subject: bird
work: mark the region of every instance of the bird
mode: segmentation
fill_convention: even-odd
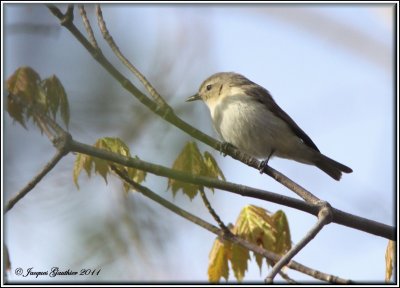
[[[240,150],[256,158],[265,160],[261,162],[266,165],[271,157],[278,157],[293,160],[302,163],[316,166],[335,180],[339,181],[343,173],[351,173],[352,169],[322,154],[312,140],[280,106],[276,103],[268,90],[248,79],[243,75],[233,72],[221,72],[212,75],[202,82],[197,93],[185,101],[189,102],[201,99],[209,108],[214,128],[224,141],[234,146]]]

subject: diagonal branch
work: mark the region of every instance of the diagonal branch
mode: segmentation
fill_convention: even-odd
[[[104,150],[95,148],[89,145],[72,140],[70,147],[71,151],[89,155],[130,167],[149,172],[157,175],[175,179],[189,183],[225,190],[237,194],[260,199],[288,206],[311,214],[317,216],[320,209],[320,201],[317,205],[312,205],[296,199],[267,191],[246,186],[222,181],[212,178],[201,176],[193,175],[189,173],[168,168],[164,166],[153,164],[139,159],[126,157],[121,155]],[[395,228],[388,225],[384,224],[348,213],[332,208],[333,215],[332,222],[386,238],[391,240],[395,240]]]
[[[156,102],[164,109],[172,110],[172,109],[151,84],[137,68],[132,64],[130,62],[121,52],[112,37],[108,31],[107,27],[102,14],[102,11],[98,3],[96,6],[96,12],[98,21],[98,25],[103,36],[106,41],[114,53],[123,64],[140,80],[143,85],[149,92]]]
[[[208,210],[211,215],[218,224],[224,233],[231,233],[227,226],[224,224],[219,216],[212,207],[205,193],[204,188],[205,187],[200,187],[200,194],[204,204]]]
[[[274,253],[268,251],[237,236],[230,233],[228,234],[198,217],[182,209],[161,197],[150,189],[139,184],[131,179],[123,172],[114,167],[111,169],[135,190],[140,192],[145,196],[149,198],[173,212],[198,225],[226,240],[230,241],[241,246],[270,260],[274,262],[279,262],[280,256]],[[296,270],[320,280],[326,281],[339,284],[348,284],[352,281],[331,275],[312,269],[294,261],[290,261],[287,266],[292,269]]]
[[[299,242],[286,253],[274,266],[270,272],[265,280],[268,285],[272,283],[274,278],[283,267],[302,249],[319,233],[323,227],[331,222],[332,216],[332,209],[326,201],[322,206],[318,216],[318,220],[314,226],[310,229],[303,239]]]
[[[65,154],[63,150],[58,150],[56,154],[53,157],[43,168],[27,185],[12,198],[10,199],[5,208],[5,212],[7,212],[13,208],[15,204],[19,201],[31,191],[36,185],[38,183],[42,180],[45,175],[50,172],[61,159]]]
[[[82,18],[83,23],[87,32],[89,39],[90,42],[95,49],[100,50],[100,49],[96,40],[90,23],[85,10],[84,5],[78,5],[79,10]]]

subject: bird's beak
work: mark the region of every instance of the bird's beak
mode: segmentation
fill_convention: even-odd
[[[185,100],[187,101],[185,102],[191,102],[197,100],[201,100],[201,99],[200,95],[196,93],[195,95],[191,96]]]

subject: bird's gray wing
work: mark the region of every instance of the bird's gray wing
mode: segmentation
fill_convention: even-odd
[[[262,87],[257,85],[257,87],[249,87],[249,89],[246,89],[246,93],[250,96],[255,98],[255,100],[265,104],[270,111],[287,123],[292,130],[306,145],[315,150],[319,152],[319,150],[315,144],[311,139],[295,122],[286,112],[279,107],[273,99],[269,91]]]

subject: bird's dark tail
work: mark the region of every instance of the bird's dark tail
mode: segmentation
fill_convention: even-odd
[[[350,173],[354,171],[350,168],[326,156],[322,154],[319,154],[318,158],[315,162],[314,164],[320,169],[336,180],[339,181],[342,175],[342,172],[346,173]]]

